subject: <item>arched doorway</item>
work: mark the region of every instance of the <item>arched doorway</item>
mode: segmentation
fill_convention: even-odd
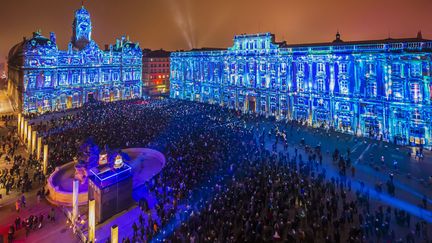
[[[248,96],[247,99],[247,106],[248,112],[256,112],[256,97],[252,96]]]
[[[109,97],[109,101],[111,102],[115,101],[115,96],[114,91],[110,91]]]
[[[72,96],[67,96],[66,103],[66,108],[68,109],[72,108],[73,104]]]

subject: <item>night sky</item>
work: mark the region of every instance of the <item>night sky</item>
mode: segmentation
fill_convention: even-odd
[[[176,50],[197,47],[226,47],[231,45],[233,36],[242,33],[272,32],[276,34],[277,41],[286,40],[289,44],[333,41],[336,30],[339,29],[344,40],[382,39],[389,37],[415,37],[418,30],[422,30],[423,38],[432,38],[432,0],[290,0],[120,0],[89,0],[84,3],[92,16],[93,32],[92,36],[102,49],[105,43],[115,43],[115,38],[125,34],[129,35],[132,41],[138,41],[142,48]],[[59,47],[65,49],[71,37],[74,11],[82,5],[80,0],[0,0],[0,6],[2,10],[0,16],[0,62],[3,62],[10,48],[25,36],[29,37],[34,30],[41,29],[44,35],[48,36],[51,31],[56,33]]]

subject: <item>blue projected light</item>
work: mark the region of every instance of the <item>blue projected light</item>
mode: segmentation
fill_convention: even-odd
[[[10,80],[8,88],[9,92],[14,99],[18,107],[25,113],[52,111],[79,107],[92,99],[106,101],[112,101],[130,99],[141,97],[142,91],[142,52],[138,43],[134,43],[124,36],[113,45],[107,45],[103,51],[91,37],[92,25],[89,12],[83,6],[76,11],[73,26],[73,35],[67,50],[59,50],[56,41],[55,33],[51,33],[49,38],[43,37],[40,31],[34,32],[31,39],[25,39],[10,50],[8,63],[10,67],[9,74]]]
[[[104,188],[112,185],[117,183],[122,180],[123,180],[132,176],[132,169],[128,164],[124,163],[123,163],[121,167],[117,168],[108,165],[104,166],[95,167],[91,169],[90,170],[90,171],[92,175],[90,178],[99,188]]]
[[[259,34],[234,36],[234,45],[227,49],[199,49],[171,53],[170,97],[221,105],[247,113],[258,113],[280,119],[299,120],[311,126],[330,128],[355,135],[380,139],[394,143],[431,147],[432,93],[431,72],[432,42],[422,38],[421,33],[415,38],[349,42],[341,41],[339,32],[332,43],[288,45],[284,42],[275,42],[274,34],[265,33]]]

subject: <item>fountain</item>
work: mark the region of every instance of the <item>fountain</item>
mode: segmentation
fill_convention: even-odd
[[[111,150],[106,146],[102,152],[92,139],[87,139],[80,147],[78,154],[72,161],[56,168],[54,172],[49,176],[47,186],[49,192],[48,199],[52,204],[67,206],[72,206],[73,179],[79,180],[78,205],[84,205],[88,203],[88,179],[90,169],[105,164],[109,164],[116,168],[120,166],[124,162],[128,163],[132,168],[133,182],[133,189],[141,185],[161,170],[165,164],[165,158],[163,154],[156,150],[145,148],[128,148],[120,150]]]

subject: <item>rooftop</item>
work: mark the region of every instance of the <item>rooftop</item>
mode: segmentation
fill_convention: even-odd
[[[267,37],[272,38],[272,43],[276,44],[281,48],[293,48],[311,47],[315,47],[342,46],[366,45],[371,44],[381,44],[404,43],[409,43],[428,42],[432,40],[422,38],[421,32],[418,32],[416,37],[410,38],[396,38],[376,39],[370,40],[348,41],[343,41],[339,32],[337,32],[336,37],[333,41],[327,42],[307,43],[287,44],[286,41],[275,42],[274,34],[268,33],[250,34],[246,34],[236,35],[233,40],[262,37]],[[194,48],[185,52],[195,52],[218,51],[223,51],[229,48],[214,48],[204,47],[202,48]]]
[[[161,49],[157,50],[144,49],[143,52],[143,57],[155,58],[166,57],[170,57],[170,54],[171,52]]]

